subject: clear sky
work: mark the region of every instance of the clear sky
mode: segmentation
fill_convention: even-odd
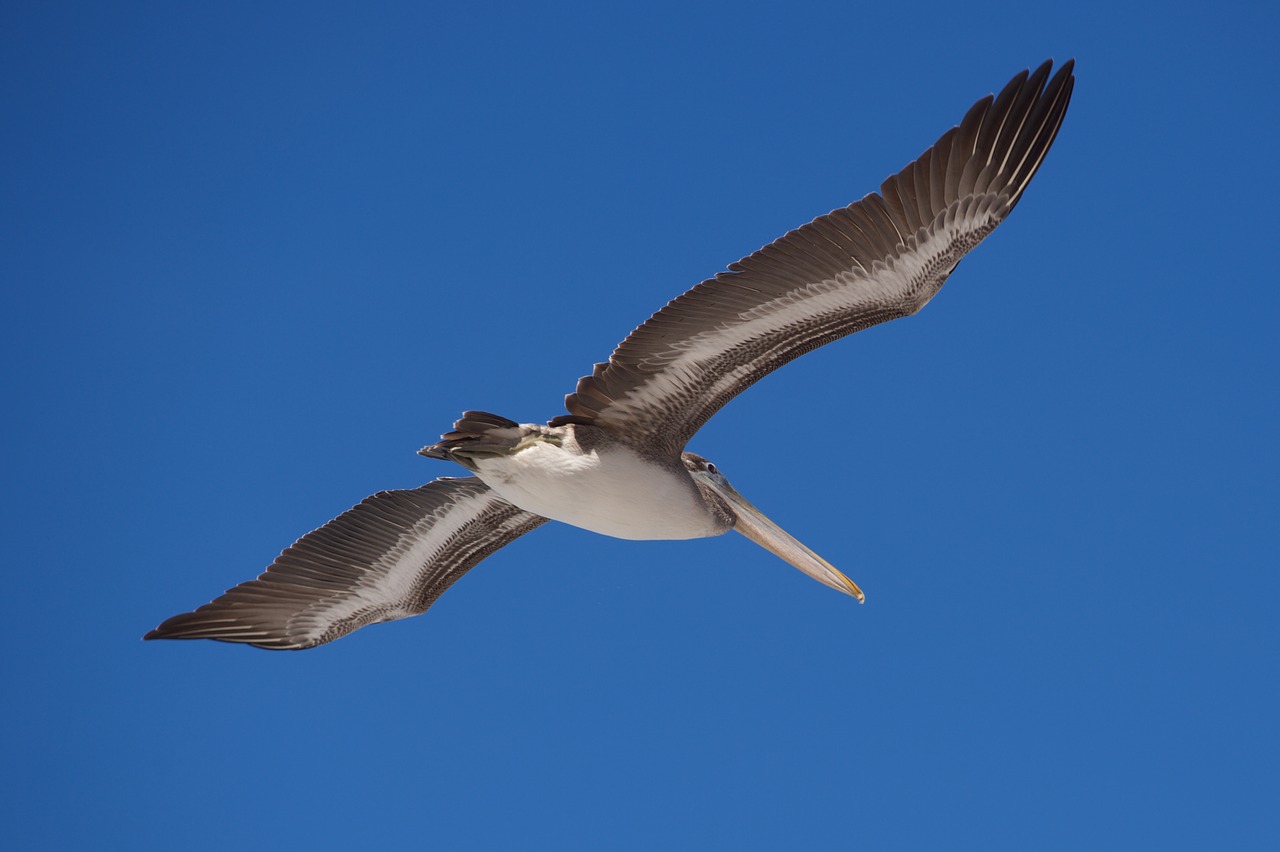
[[[66,4],[10,3],[0,37],[4,176],[1,226],[5,594],[0,845],[14,849],[1259,849],[1278,835],[1278,373],[1274,45],[1280,23],[1271,3],[1132,7],[1115,3],[566,4]],[[792,227],[870,192],[1017,71],[1049,57],[1078,59],[1075,97],[1058,140],[1020,206],[919,316],[879,327],[805,356],[731,403],[693,441],[745,495],[866,589],[865,607],[820,585],[738,536],[683,543],[629,543],[550,524],[487,560],[423,617],[370,628],[312,652],[274,653],[210,642],[141,643],[144,631],[258,573],[286,545],[370,493],[460,472],[414,455],[470,407],[533,422],[553,417],[578,378],[663,302]]]

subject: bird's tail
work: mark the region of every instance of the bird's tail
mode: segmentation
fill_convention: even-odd
[[[452,430],[442,435],[440,441],[419,450],[419,454],[426,457],[454,461],[473,471],[475,471],[474,458],[507,455],[515,451],[524,436],[526,429],[516,422],[488,412],[466,411],[460,419],[456,421]]]

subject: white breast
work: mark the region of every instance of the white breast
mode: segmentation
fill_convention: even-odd
[[[650,465],[624,447],[612,447],[602,452],[582,452],[568,429],[560,446],[540,440],[511,455],[477,461],[477,475],[498,494],[520,508],[568,524],[617,538],[639,540],[701,538],[721,533],[685,474]]]

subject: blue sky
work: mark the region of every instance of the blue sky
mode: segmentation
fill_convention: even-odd
[[[11,5],[3,32],[3,257],[4,520],[8,557],[0,836],[13,848],[865,849],[1263,848],[1277,836],[1277,448],[1278,291],[1274,283],[1274,12],[1261,4],[1204,3],[1157,15],[1115,4],[548,5],[468,4],[38,4]],[[551,524],[489,559],[421,618],[369,628],[331,646],[291,655],[207,642],[141,643],[144,631],[258,573],[285,545],[372,492],[457,472],[414,455],[468,407],[539,422],[561,412],[561,397],[636,324],[678,293],[794,226],[870,192],[1018,70],[1051,57],[1078,59],[1075,98],[1055,147],[1012,218],[966,261],[926,311],[806,355],[730,404],[693,441],[754,502],[866,589],[865,607],[819,585],[738,536],[691,542],[626,543]]]

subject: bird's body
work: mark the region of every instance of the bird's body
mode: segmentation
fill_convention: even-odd
[[[417,489],[378,493],[286,549],[264,573],[194,611],[169,618],[145,638],[208,638],[282,650],[314,647],[368,624],[422,613],[458,578],[489,554],[550,519],[622,539],[690,539],[739,531],[821,583],[862,600],[862,591],[853,582],[763,516],[705,459],[684,450],[690,438],[723,405],[763,376],[810,350],[878,323],[914,314],[932,299],[964,256],[1013,210],[1055,139],[1075,83],[1069,61],[1050,79],[1051,61],[1014,77],[998,96],[982,98],[924,154],[859,201],[813,220],[684,293],[632,332],[564,401],[568,412],[543,425],[523,424],[483,412],[467,412],[440,441],[420,451],[425,456],[457,462],[475,476],[438,479]]]
[[[732,528],[725,514],[699,489],[679,457],[647,459],[606,432],[590,425],[570,424],[556,427],[522,424],[509,430],[519,434],[508,453],[479,456],[468,460],[476,475],[492,490],[519,508],[557,521],[616,538],[632,540],[680,540],[720,535]]]

